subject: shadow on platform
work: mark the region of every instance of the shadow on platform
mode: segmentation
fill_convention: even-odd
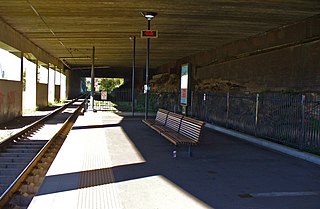
[[[37,195],[42,195],[113,183],[123,182],[157,176],[161,176],[182,190],[213,208],[299,208],[304,207],[304,202],[308,202],[308,208],[316,208],[312,206],[320,203],[319,196],[301,196],[293,198],[288,197],[274,198],[254,198],[250,194],[262,192],[266,194],[281,191],[320,191],[320,170],[318,166],[300,160],[267,150],[229,136],[206,129],[201,140],[201,144],[193,149],[194,157],[189,157],[184,148],[177,148],[158,134],[143,124],[140,119],[125,118],[118,124],[111,124],[77,127],[73,129],[106,128],[120,126],[146,161],[141,163],[115,166],[111,168],[105,168],[46,177],[47,181],[54,182],[68,182],[59,191],[51,190],[44,190]],[[77,182],[75,177],[83,176],[88,177],[110,173],[111,177],[84,184]],[[172,151],[177,149],[178,153],[176,158],[172,156]]]

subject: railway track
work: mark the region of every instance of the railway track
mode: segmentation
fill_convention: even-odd
[[[0,208],[12,208],[16,209],[21,208],[27,208],[33,197],[36,193],[42,182],[46,173],[78,116],[84,108],[85,104],[84,96],[83,96],[72,101],[36,122],[4,141],[0,143]]]

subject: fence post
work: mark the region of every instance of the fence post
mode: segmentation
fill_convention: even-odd
[[[256,99],[256,104],[255,119],[255,134],[257,137],[258,123],[259,117],[258,119],[259,111],[259,95],[257,92]]]
[[[194,93],[195,92],[191,91],[190,105],[190,110],[189,115],[194,117],[193,112],[193,99]]]
[[[229,118],[230,104],[230,95],[228,91],[227,96],[227,102],[226,103],[227,107],[227,111],[226,115],[227,113],[226,124],[226,128],[230,127],[229,126]]]
[[[204,117],[203,116],[205,122],[206,120],[207,122],[207,112],[206,97],[206,93],[204,93],[203,96],[203,101],[202,105],[203,103]]]
[[[304,123],[305,119],[305,95],[302,95],[301,100],[301,134],[300,138],[301,140],[299,142],[299,147],[302,148],[302,145],[305,140],[305,127]]]

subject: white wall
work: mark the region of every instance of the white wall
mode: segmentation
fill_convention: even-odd
[[[36,64],[24,58],[23,59],[23,67],[25,75],[25,82],[26,80],[25,87],[25,91],[23,91],[23,109],[26,110],[35,110],[36,108]]]
[[[55,98],[55,74],[53,69],[51,68],[49,68],[49,76],[48,91],[48,101],[51,103],[53,103]]]

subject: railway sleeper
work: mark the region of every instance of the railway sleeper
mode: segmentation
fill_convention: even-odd
[[[32,182],[33,183],[25,183],[22,185],[21,186],[18,191],[22,194],[26,193],[29,194],[34,194],[38,191],[39,187],[40,186],[36,184]]]
[[[26,180],[27,183],[29,184],[33,183],[37,184],[41,184],[43,181],[45,177],[38,175],[31,175],[33,176],[28,176]]]
[[[18,209],[22,209],[27,208],[30,203],[31,203],[33,196],[31,195],[19,194],[15,194],[13,198],[10,200],[9,204],[9,208]]]

